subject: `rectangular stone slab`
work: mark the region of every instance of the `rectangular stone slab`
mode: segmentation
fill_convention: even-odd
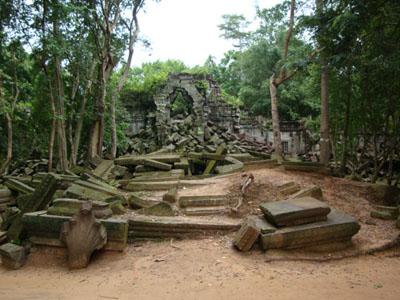
[[[190,217],[158,217],[154,216],[150,217],[140,216],[134,216],[129,219],[129,230],[134,237],[135,232],[149,232],[149,237],[158,236],[168,236],[169,233],[174,237],[173,233],[184,233],[182,234],[194,233],[204,231],[232,231],[240,229],[240,223],[229,221],[216,221]]]
[[[207,195],[205,196],[196,197],[188,196],[181,196],[179,200],[179,203],[180,207],[189,207],[208,206],[221,206],[226,205],[228,204],[228,200],[222,196],[217,195],[215,196],[211,195]]]
[[[179,162],[180,160],[180,155],[178,154],[156,154],[156,155],[132,156],[127,156],[118,158],[114,160],[115,165],[142,165],[144,159],[149,159],[154,160],[165,163],[172,163]]]
[[[6,186],[11,190],[17,191],[17,192],[25,194],[32,193],[34,192],[34,188],[31,187],[17,179],[9,178],[5,183]]]
[[[264,250],[273,249],[284,248],[288,249],[306,247],[333,242],[344,241],[348,241],[359,231],[360,227],[356,219],[337,210],[332,210],[327,217],[327,221],[297,226],[282,228],[273,233],[267,234],[261,234],[260,239],[261,246]]]
[[[79,198],[98,201],[104,201],[112,196],[103,192],[94,190],[82,185],[72,184],[64,193],[66,197]]]
[[[312,172],[325,174],[329,174],[329,169],[325,168],[323,164],[319,163],[303,162],[294,162],[286,161],[281,163],[284,166],[285,170],[293,171]]]
[[[10,191],[8,188],[3,188],[1,189],[0,190],[0,199],[5,198],[11,197],[12,195],[11,189]]]
[[[204,170],[203,175],[205,175],[210,174],[213,170],[216,164],[216,160],[212,160],[208,162],[205,171]],[[218,155],[222,155],[224,153],[225,149],[225,148],[224,144],[221,144],[217,149],[216,154]]]
[[[151,167],[157,169],[169,171],[172,169],[172,165],[165,163],[150,159],[145,159],[144,161],[143,159],[144,166]]]
[[[321,188],[315,185],[308,188],[301,190],[290,197],[290,199],[301,198],[306,197],[310,197],[314,198],[318,200],[322,200],[323,197]]]
[[[38,211],[45,209],[52,200],[54,194],[62,182],[62,180],[59,175],[52,173],[48,173],[41,182],[39,186],[37,186],[32,195],[25,204],[21,214],[11,225],[7,232],[7,235],[10,240],[14,240],[18,239],[21,234],[23,230],[22,218],[22,214],[27,212],[31,212]]]
[[[251,248],[255,242],[258,238],[260,233],[260,231],[256,226],[255,227],[253,222],[249,222],[245,221],[242,225],[241,227],[234,237],[234,238],[232,243],[240,250],[245,252],[251,249]]]
[[[166,182],[132,182],[128,184],[125,188],[126,190],[133,191],[138,191],[159,190],[167,190],[178,187],[178,181],[168,181]]]
[[[244,171],[248,171],[262,169],[276,168],[278,165],[278,161],[275,159],[267,159],[269,160],[265,160],[246,162],[244,164]]]
[[[260,208],[268,221],[277,226],[285,226],[297,225],[326,220],[326,217],[330,211],[330,208],[325,203],[310,197],[306,197],[302,198],[299,198],[282,201],[273,202],[261,204]]]
[[[188,208],[184,210],[184,214],[188,216],[200,216],[215,215],[219,215],[224,213],[228,211],[227,210],[225,207],[221,207],[220,206],[216,207],[204,207]]]
[[[62,224],[71,218],[67,216],[61,216],[47,215],[44,211],[40,212],[27,213],[23,215],[22,219],[24,226],[28,233],[28,237],[33,241],[36,240],[36,242],[42,241],[42,244],[46,244],[51,242],[56,243],[54,240],[58,240],[61,230]],[[126,246],[128,231],[128,224],[127,220],[111,218],[103,220],[101,222],[105,227],[107,231],[107,243],[104,249],[107,250],[112,250],[121,251]]]
[[[104,160],[93,170],[93,174],[103,179],[106,179],[111,170],[114,166],[114,162],[111,160]]]

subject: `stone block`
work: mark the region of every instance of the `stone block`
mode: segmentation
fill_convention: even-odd
[[[179,203],[180,207],[190,207],[209,206],[221,206],[226,205],[228,204],[228,200],[225,195],[204,195],[200,196],[181,196],[179,200]]]
[[[131,182],[126,186],[126,190],[133,191],[139,191],[160,190],[167,190],[178,187],[178,181],[169,181],[165,182]]]
[[[211,174],[215,167],[217,162],[216,160],[212,160],[208,162],[205,171],[204,170],[203,175]],[[224,154],[226,151],[225,145],[223,144],[221,144],[217,149],[216,153],[214,154],[220,155]]]
[[[240,250],[244,252],[250,250],[253,245],[257,240],[260,234],[260,230],[254,225],[254,222],[249,222],[246,220],[242,225],[241,227],[234,237],[233,241],[233,245]]]
[[[39,186],[35,189],[32,195],[25,204],[23,210],[21,210],[21,214],[14,220],[7,232],[7,235],[10,240],[17,240],[23,231],[22,216],[23,213],[44,210],[49,204],[52,200],[54,194],[61,184],[62,180],[58,174],[48,173],[43,179]]]
[[[135,168],[135,172],[140,172],[138,173],[145,172],[151,172],[155,171],[155,169],[151,167],[147,167],[143,165],[137,165]]]
[[[245,162],[249,162],[257,160],[257,159],[250,154],[248,153],[239,153],[237,154],[229,154],[229,156],[235,159],[244,163]]]
[[[33,212],[24,214],[22,220],[27,231],[29,240],[34,244],[49,245],[62,247],[64,246],[59,239],[62,224],[69,220],[72,217],[66,216],[61,216],[49,215],[42,211],[43,212]],[[128,224],[127,220],[111,218],[101,220],[101,224],[103,224],[107,231],[107,243],[104,248],[105,250],[118,251],[122,251],[126,245],[128,234]]]
[[[311,197],[315,199],[322,200],[323,198],[323,196],[322,191],[320,187],[314,185],[310,187],[299,191],[291,196],[290,199],[300,198],[307,197]]]
[[[148,167],[151,167],[156,169],[170,171],[172,169],[172,165],[165,163],[160,162],[155,160],[150,159],[146,159],[144,160],[143,161],[144,165]]]
[[[0,188],[0,199],[5,198],[11,197],[12,195],[12,193],[10,189],[6,188],[2,188],[1,190]]]
[[[227,208],[218,206],[216,207],[203,207],[187,208],[184,210],[184,214],[188,216],[201,216],[216,215],[220,215],[227,212],[228,211]]]
[[[267,159],[269,160],[265,160],[246,162],[244,164],[244,171],[249,171],[261,169],[265,169],[274,168],[278,167],[278,161],[274,159]]]
[[[0,252],[2,264],[6,267],[7,267],[11,269],[18,269],[25,264],[27,259],[28,253],[26,253],[26,249],[24,247],[10,243],[8,243],[1,246],[0,247]]]
[[[285,170],[291,171],[310,172],[325,174],[329,174],[329,169],[326,168],[322,163],[302,162],[283,161],[281,166],[284,166]]]
[[[111,170],[114,166],[114,161],[110,160],[104,160],[93,170],[93,174],[98,177],[104,179],[106,179],[108,175],[109,173],[110,175]]]
[[[202,154],[202,158],[208,160],[212,160],[221,161],[225,160],[226,155],[220,155],[213,153],[203,152]]]
[[[122,166],[115,166],[111,169],[111,173],[118,177],[122,177],[125,173],[127,170],[127,168]]]
[[[168,202],[163,201],[146,208],[144,208],[138,211],[141,214],[152,216],[175,216],[175,213],[172,207]]]
[[[110,195],[99,191],[93,190],[85,186],[77,185],[78,184],[73,184],[65,191],[64,196],[67,197],[75,198],[92,200],[99,201],[104,201],[109,198],[110,198]]]
[[[240,224],[234,221],[230,221],[208,220],[203,218],[187,217],[159,217],[155,216],[149,217],[139,216],[135,216],[129,219],[129,237],[133,238],[154,237],[160,237],[164,238],[175,237],[183,237],[189,235],[194,235],[198,236],[199,232],[213,234],[217,232],[226,232],[235,231],[240,228]]]
[[[377,218],[387,220],[395,220],[398,218],[391,213],[392,212],[386,211],[379,211],[373,210],[370,212],[370,216],[374,218]]]
[[[24,183],[17,179],[11,178],[5,182],[5,185],[11,190],[15,191],[19,193],[25,194],[32,193],[34,192],[34,188]]]
[[[385,205],[392,205],[396,204],[400,193],[400,189],[398,187],[394,186],[390,186],[386,184],[371,184],[370,187],[372,189],[372,193],[379,199],[384,201]]]
[[[67,216],[71,216],[79,212],[80,207],[85,201],[73,199],[65,198],[61,198],[53,201],[51,207],[47,210],[47,214],[52,215]],[[108,203],[96,201],[92,201],[93,210],[95,217],[99,219],[104,219],[108,218],[112,216],[112,212],[110,208]]]
[[[154,201],[146,200],[139,197],[135,195],[132,195],[129,199],[129,205],[130,207],[135,209],[140,208],[144,208],[152,206],[154,203],[155,205]]]
[[[279,187],[280,192],[284,195],[288,195],[292,194],[296,192],[300,189],[298,185],[293,182],[289,182]]]
[[[215,172],[220,175],[230,174],[232,173],[239,172],[243,171],[244,165],[243,163],[239,161],[232,157],[227,156],[225,160],[228,164],[227,165],[219,166],[215,168]]]
[[[291,226],[310,223],[313,222],[317,222],[326,220],[327,216],[331,209],[324,203],[310,197],[306,197],[304,198],[299,198],[282,201],[273,202],[261,204],[260,208],[268,221],[277,226]]]
[[[117,200],[109,203],[110,209],[111,209],[113,214],[116,215],[121,215],[126,213],[126,209],[125,208],[121,202]]]
[[[333,210],[328,215],[327,221],[290,227],[279,229],[276,232],[267,234],[261,234],[260,240],[263,250],[283,248],[289,249],[306,247],[329,243],[350,241],[353,235],[354,235],[359,231],[360,227],[356,219],[339,211]]]
[[[177,194],[177,188],[173,188],[171,189],[167,192],[167,193],[163,195],[163,201],[168,201],[166,202],[174,203],[176,202]]]
[[[145,159],[149,159],[165,163],[172,163],[179,162],[180,160],[180,155],[178,154],[155,154],[157,155],[153,155],[137,156],[138,155],[130,156],[126,156],[118,158],[114,160],[115,165],[143,165],[143,160]]]

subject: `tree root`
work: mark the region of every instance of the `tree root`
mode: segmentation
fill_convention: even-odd
[[[313,262],[317,262],[321,263],[328,262],[357,257],[364,255],[369,255],[384,251],[389,250],[399,245],[400,245],[400,235],[397,238],[382,245],[378,247],[370,248],[372,249],[361,250],[354,253],[332,256],[328,256],[320,258],[300,257],[274,257],[266,258],[265,261],[266,263],[280,261],[296,261]]]

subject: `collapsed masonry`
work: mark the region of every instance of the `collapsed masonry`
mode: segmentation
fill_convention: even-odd
[[[245,138],[246,142],[252,142],[264,145],[265,150],[272,151],[273,141],[272,131],[266,127],[266,118],[253,116],[249,113],[240,109],[238,105],[232,105],[226,102],[220,87],[211,77],[197,74],[177,73],[170,73],[166,85],[159,89],[154,98],[156,113],[152,112],[137,110],[134,101],[125,104],[130,116],[128,121],[129,125],[127,135],[131,145],[130,149],[125,149],[124,153],[139,154],[153,152],[161,146],[173,151],[180,147],[179,141],[188,137],[189,151],[202,151],[202,147],[195,147],[212,139],[212,143],[224,142],[233,141]],[[288,153],[305,153],[307,145],[307,136],[305,128],[298,122],[281,122],[283,149]],[[242,153],[247,150],[234,147],[231,143],[228,147],[229,153]]]

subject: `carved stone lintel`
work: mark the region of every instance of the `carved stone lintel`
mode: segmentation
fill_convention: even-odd
[[[100,250],[107,242],[107,233],[105,228],[98,219],[95,218],[91,202],[84,202],[81,207],[79,212],[76,214],[68,221],[63,224],[60,235],[60,240],[68,247],[68,264],[70,269],[76,269],[86,267],[89,263],[90,257],[94,250]]]

